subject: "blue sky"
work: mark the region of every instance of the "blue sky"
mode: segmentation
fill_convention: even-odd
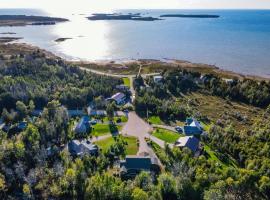
[[[84,10],[88,9],[95,10],[120,9],[125,8],[135,9],[138,8],[142,9],[155,8],[188,8],[192,9],[201,8],[215,9],[222,8],[226,9],[231,8],[236,8],[259,9],[270,9],[270,0],[0,0],[0,8],[40,8],[51,11],[61,10],[70,11],[75,9],[80,10]]]

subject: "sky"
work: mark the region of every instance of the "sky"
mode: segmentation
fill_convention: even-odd
[[[78,10],[82,11],[91,10],[100,10],[123,9],[174,9],[213,9],[228,9],[232,8],[237,9],[270,9],[270,0],[0,0],[0,8],[34,8],[43,9],[49,11],[59,11],[60,9],[66,11]]]

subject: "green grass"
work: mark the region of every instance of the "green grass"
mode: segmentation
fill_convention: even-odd
[[[130,87],[130,79],[126,77],[127,78],[123,78],[124,85]]]
[[[95,142],[95,143],[98,147],[102,149],[103,152],[106,152],[110,147],[112,145],[116,142],[115,141],[113,137],[109,137],[109,138]]]
[[[93,135],[98,136],[100,136],[105,135],[110,133],[110,129],[108,124],[97,124],[91,127],[93,127],[93,132],[92,130]]]
[[[128,121],[128,118],[125,116],[121,116],[117,117],[114,117],[113,120],[116,124],[117,119],[121,118],[119,119],[121,119],[121,123],[124,123]],[[104,117],[103,120],[103,122],[107,122],[105,123],[109,122],[109,121],[108,117]]]
[[[200,122],[206,132],[210,132],[209,131],[212,125],[211,123],[207,124],[203,122]]]
[[[181,135],[178,133],[173,132],[165,129],[158,128],[154,130],[152,134],[154,136],[168,143],[174,143]]]
[[[123,138],[127,143],[126,150],[126,154],[129,155],[136,155],[138,151],[137,138],[135,137],[123,137]],[[102,150],[104,152],[106,152],[110,147],[112,145],[115,143],[115,139],[113,137],[109,137],[109,138],[95,142],[95,144],[99,146]]]
[[[151,116],[148,120],[149,123],[153,124],[162,125],[163,123],[160,118],[159,116]]]
[[[128,146],[126,148],[126,154],[129,155],[136,155],[138,151],[137,138],[135,137],[124,137],[124,139],[128,144]]]
[[[110,126],[109,124],[95,124],[97,125],[93,125],[92,134],[94,136],[99,136],[106,135],[111,133]],[[120,126],[115,126],[119,129],[117,130],[120,131],[122,127]]]
[[[236,168],[237,166],[236,161],[235,161],[231,158],[230,157],[226,157],[226,161],[222,161],[218,158],[218,154],[212,150],[211,149],[208,145],[204,145],[204,149],[207,154],[209,160],[211,160],[217,162],[222,168],[226,168],[231,166]]]

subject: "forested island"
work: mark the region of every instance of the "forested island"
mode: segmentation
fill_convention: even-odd
[[[107,14],[100,13],[96,14],[91,15],[93,16],[86,17],[90,20],[96,21],[97,20],[124,20],[141,21],[153,21],[160,20],[162,19],[151,17],[143,17],[139,14]]]
[[[16,26],[35,25],[53,25],[59,22],[64,22],[68,21],[68,19],[55,17],[37,16],[18,15],[0,15],[0,26]]]
[[[171,17],[186,18],[218,18],[221,16],[217,15],[203,14],[163,14],[165,15],[160,15],[161,18]]]

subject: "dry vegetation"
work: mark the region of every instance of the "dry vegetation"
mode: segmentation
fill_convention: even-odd
[[[221,97],[212,96],[205,94],[197,93],[193,93],[186,96],[182,99],[180,101],[187,103],[194,109],[200,112],[202,116],[207,116],[211,122],[217,122],[225,124],[232,123],[237,130],[246,130],[250,128],[250,126],[263,117],[264,110],[259,108],[240,103],[234,102],[220,98]]]

